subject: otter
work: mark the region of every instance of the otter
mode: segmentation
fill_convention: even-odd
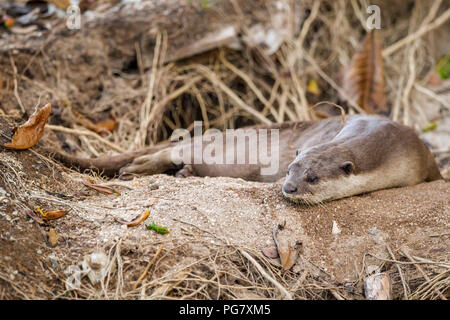
[[[394,122],[385,117],[373,115],[352,115],[344,121],[338,116],[319,121],[289,122],[267,126],[261,126],[242,128],[240,134],[246,137],[232,144],[222,143],[224,156],[232,152],[233,158],[237,150],[244,150],[246,161],[219,164],[194,161],[195,149],[193,141],[174,143],[164,143],[141,150],[116,156],[93,159],[78,158],[57,152],[56,158],[68,165],[86,169],[96,169],[110,175],[119,173],[121,178],[126,179],[136,175],[148,175],[175,171],[177,176],[187,177],[191,175],[216,177],[221,176],[239,178],[250,181],[275,182],[284,179],[281,190],[285,198],[298,203],[313,204],[382,189],[412,185],[442,178],[433,156],[425,144],[411,128]],[[259,157],[252,164],[247,160],[261,151],[261,145],[250,141],[259,141],[257,136],[262,133],[267,134],[268,138],[265,147],[270,150],[269,158],[278,155],[277,167],[268,174],[263,174],[263,169],[269,165]],[[187,161],[174,161],[174,149],[193,154]],[[203,148],[208,147],[215,139],[206,139],[201,142]],[[270,139],[274,134],[278,134],[277,139]]]
[[[426,181],[442,179],[441,175],[433,156],[425,144],[411,128],[401,125],[383,117],[361,115],[350,117],[332,139],[299,150],[296,159],[287,167],[287,175],[282,188],[283,196],[295,202],[300,202],[308,204],[314,204],[329,200],[333,200],[382,189],[414,185]]]

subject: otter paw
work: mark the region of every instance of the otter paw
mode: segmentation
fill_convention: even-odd
[[[133,162],[123,167],[119,171],[119,178],[123,180],[131,180],[133,177],[153,174],[155,165],[154,164],[154,160],[151,155],[144,155],[133,160]]]
[[[183,168],[176,172],[175,177],[180,177],[184,178],[196,175],[194,173],[193,167],[190,165],[185,165]]]

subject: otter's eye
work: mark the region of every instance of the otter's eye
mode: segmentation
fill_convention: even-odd
[[[310,176],[312,177],[307,177],[306,182],[310,184],[314,184],[318,182],[319,180],[320,179],[316,176]]]

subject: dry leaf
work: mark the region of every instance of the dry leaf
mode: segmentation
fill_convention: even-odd
[[[71,4],[70,0],[44,0],[44,1],[52,4],[61,9],[66,10]]]
[[[264,247],[266,248],[262,248],[261,251],[267,258],[274,259],[278,258],[279,256],[278,252],[276,247]]]
[[[42,218],[45,220],[53,220],[58,219],[66,215],[67,213],[66,211],[62,210],[56,210],[52,211],[42,212]]]
[[[309,92],[317,96],[320,95],[321,92],[317,83],[318,82],[314,80],[310,80],[307,86],[307,92]]]
[[[77,111],[72,111],[72,112],[75,117],[76,122],[86,128],[99,134],[104,133],[111,132],[115,129],[117,124],[117,120],[115,119],[111,119],[103,121],[95,122],[94,122],[80,113],[76,112]]]
[[[133,227],[138,225],[147,219],[150,213],[150,211],[149,210],[145,210],[144,212],[137,216],[131,221],[130,222],[119,219],[117,220],[118,222],[128,226],[129,227]]]
[[[16,130],[11,142],[4,144],[4,147],[12,149],[22,150],[30,148],[37,144],[42,137],[44,132],[44,128],[47,120],[51,112],[51,104],[47,104],[42,108],[33,113],[33,114],[28,120],[28,121],[18,128]]]
[[[298,255],[297,250],[293,249],[292,247],[287,239],[278,239],[278,243],[277,247],[278,253],[280,257],[282,268],[282,270],[287,270],[291,269],[296,262]]]
[[[53,220],[58,219],[66,215],[67,213],[66,211],[62,210],[57,210],[44,212],[40,207],[41,206],[36,206],[34,209],[34,213],[39,214],[40,216],[40,218],[42,218],[45,220]]]
[[[348,96],[352,99],[364,110],[368,113],[374,114],[379,113],[388,113],[388,108],[386,102],[383,63],[381,41],[376,31],[372,30],[364,39],[360,48],[354,55],[350,65],[346,70],[343,80],[343,87]]]
[[[51,246],[54,247],[58,244],[60,238],[59,236],[53,228],[51,228],[48,233],[48,241]]]
[[[289,237],[278,235],[278,231],[283,229],[285,225],[277,225],[273,231],[273,236],[281,263],[283,272],[292,268],[296,262],[298,255],[298,244],[292,245]]]
[[[91,188],[101,193],[108,194],[116,193],[116,194],[120,195],[120,192],[114,189],[107,186],[103,186],[101,185],[95,184],[89,179],[85,180],[81,182],[86,186]]]
[[[35,221],[40,224],[45,224],[45,222],[38,216],[36,214],[33,210],[29,210],[29,209],[25,211],[26,214]]]
[[[99,130],[113,132],[117,125],[117,121],[112,119],[107,119],[109,120],[100,121],[96,123],[95,123],[97,128],[99,128]]]

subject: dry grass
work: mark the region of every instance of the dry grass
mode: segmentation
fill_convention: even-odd
[[[166,37],[161,33],[157,34],[152,69],[148,72],[140,72],[130,76],[142,81],[138,88],[118,87],[113,98],[99,100],[91,110],[84,110],[93,117],[112,106],[121,119],[118,130],[107,139],[117,147],[112,146],[99,139],[87,136],[82,142],[81,149],[90,155],[113,151],[134,149],[168,139],[172,131],[179,127],[192,128],[193,120],[203,120],[206,129],[212,127],[223,129],[259,123],[281,122],[291,120],[307,120],[317,116],[309,107],[320,101],[326,100],[347,105],[350,112],[361,112],[360,108],[346,96],[337,80],[343,67],[348,64],[365,31],[366,6],[356,1],[314,1],[309,15],[300,30],[295,30],[291,39],[287,39],[275,55],[269,56],[257,48],[247,48],[242,51],[234,51],[226,49],[217,50],[183,62],[163,64],[167,43]],[[444,97],[424,88],[425,77],[435,64],[439,56],[438,42],[443,40],[438,31],[449,25],[449,10],[443,1],[417,1],[411,11],[409,2],[393,3],[378,1],[382,9],[382,27],[380,33],[385,47],[384,51],[387,91],[393,119],[421,129],[432,121],[424,106],[420,109],[411,100],[417,95],[426,95],[448,112],[449,106]],[[321,90],[320,96],[315,96],[307,92],[307,86],[310,80],[316,80]],[[141,108],[129,103],[131,94]],[[137,66],[142,65],[141,56],[137,54]]]
[[[181,62],[163,64],[168,41],[163,33],[157,34],[152,68],[147,73],[139,67],[139,72],[127,76],[139,82],[139,86],[129,87],[125,81],[114,89],[114,95],[96,101],[92,108],[84,110],[84,114],[92,117],[111,108],[120,120],[116,131],[105,136],[89,133],[83,128],[64,128],[49,125],[50,130],[62,132],[80,139],[72,139],[78,151],[86,155],[96,155],[134,149],[168,139],[172,131],[182,127],[192,129],[194,120],[203,120],[206,129],[213,127],[223,129],[255,124],[310,119],[318,117],[310,107],[319,101],[327,100],[346,105],[349,113],[362,111],[355,103],[347,99],[336,79],[343,67],[348,64],[364,33],[365,1],[323,1],[311,1],[308,15],[300,30],[296,30],[272,57],[257,48],[246,48],[242,51],[221,49]],[[133,263],[122,258],[124,244],[121,240],[109,248],[109,257],[116,265],[98,287],[85,282],[78,291],[66,291],[63,285],[64,275],[54,274],[61,281],[59,287],[49,287],[42,281],[34,297],[19,290],[23,284],[12,281],[9,273],[1,272],[0,279],[11,285],[18,298],[111,299],[238,299],[247,298],[280,299],[362,299],[363,269],[358,282],[350,284],[337,284],[324,272],[319,278],[306,270],[300,275],[290,271],[282,274],[278,266],[253,249],[232,246],[217,238],[219,243],[213,246],[208,242],[210,254],[176,271],[169,267],[177,256],[186,255],[184,243],[162,243],[158,254],[158,243],[144,249],[148,254]],[[375,1],[382,6],[382,31],[388,100],[391,106],[391,118],[417,128],[422,128],[433,120],[411,100],[414,95],[427,95],[448,113],[449,105],[442,96],[424,87],[424,78],[437,62],[441,28],[449,28],[449,5],[440,1],[415,1],[412,10],[409,5],[413,1]],[[384,266],[394,280],[394,297],[412,299],[443,299],[450,294],[450,265],[446,262],[434,262],[400,252],[391,252],[392,260],[386,260]],[[11,195],[18,210],[26,210],[30,205],[30,200],[69,208],[75,212],[86,208],[44,193],[25,177],[20,164],[10,155],[2,154],[0,160],[0,180]],[[43,99],[76,100],[65,92],[58,92],[51,85],[30,79],[23,72],[18,74],[13,60],[10,61],[14,68],[10,74],[14,79],[14,94],[19,106],[23,108],[17,85],[17,79],[30,90],[36,90]],[[318,82],[321,94],[317,97],[307,92],[307,85],[312,79]],[[137,46],[137,66],[143,65]],[[0,290],[0,298],[10,298],[5,293]],[[192,226],[186,226],[186,233],[192,232]],[[56,297],[52,290],[59,291]],[[72,172],[71,177],[79,175]]]

